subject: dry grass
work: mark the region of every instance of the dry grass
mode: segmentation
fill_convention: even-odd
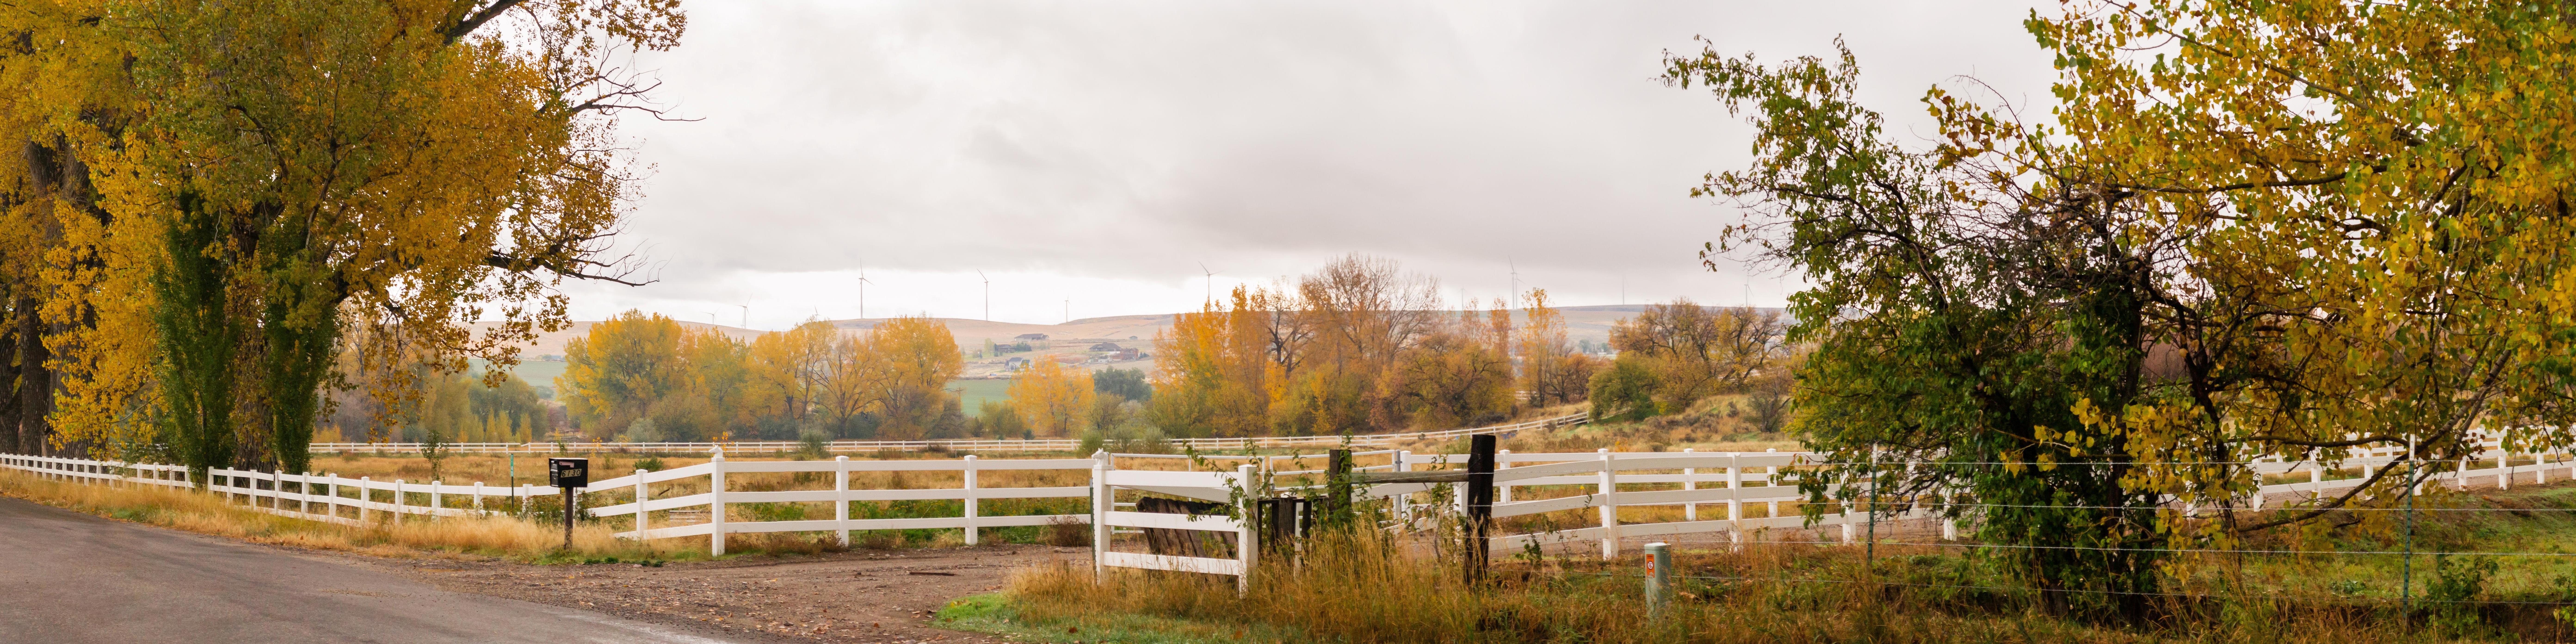
[[[271,515],[225,501],[219,496],[169,488],[90,485],[52,480],[12,470],[0,472],[0,494],[104,517],[260,543],[388,556],[490,557],[534,561],[617,557],[628,562],[703,557],[703,549],[686,548],[679,540],[640,544],[613,538],[609,527],[595,524],[576,525],[571,549],[564,549],[562,528],[504,517],[479,518],[447,517],[432,521],[410,516],[400,525],[382,522],[366,526],[349,526]]]
[[[1176,638],[1373,643],[1448,642],[1695,642],[1783,644],[1811,642],[2085,642],[2111,644],[2176,641],[2347,644],[2444,640],[2419,630],[2412,634],[2377,612],[2263,600],[2211,600],[2161,607],[2153,623],[2122,625],[2084,622],[2032,613],[2024,595],[1937,587],[2005,584],[1964,559],[1881,548],[1875,576],[1865,575],[1858,548],[1783,546],[1683,553],[1684,575],[1665,615],[1649,617],[1642,595],[1642,561],[1499,560],[1487,584],[1472,588],[1461,581],[1455,559],[1429,553],[1425,543],[1396,543],[1372,535],[1311,540],[1299,566],[1285,566],[1274,554],[1245,596],[1237,597],[1232,578],[1117,569],[1097,580],[1088,568],[1062,565],[1025,571],[1006,590],[1017,621],[1029,628],[1103,630],[1150,622]],[[1842,583],[1792,583],[1746,579],[1836,580]]]

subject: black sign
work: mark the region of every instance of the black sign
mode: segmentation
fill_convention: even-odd
[[[550,485],[561,488],[578,488],[587,487],[589,483],[588,472],[588,458],[548,458]]]

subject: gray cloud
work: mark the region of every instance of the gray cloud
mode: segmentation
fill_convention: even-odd
[[[1513,261],[1524,279],[1573,303],[1614,303],[1624,279],[1632,301],[1687,295],[1706,301],[1777,303],[1795,284],[1730,265],[1717,274],[1699,269],[1693,252],[1736,215],[1730,207],[1685,196],[1702,174],[1744,161],[1747,129],[1704,94],[1654,83],[1662,50],[1691,50],[1693,34],[1770,59],[1826,53],[1839,33],[1862,58],[1867,96],[1901,133],[1923,129],[1917,98],[1927,85],[1972,72],[2016,98],[2045,97],[2048,61],[2018,26],[2028,3],[1480,2],[1005,3],[775,1],[693,4],[687,42],[647,61],[667,81],[662,96],[698,122],[626,124],[654,173],[631,232],[665,263],[663,282],[641,289],[571,288],[585,317],[639,305],[689,317],[724,302],[758,301],[754,325],[779,326],[820,309],[827,318],[855,315],[840,270],[905,271],[915,294],[884,286],[883,311],[905,297],[946,316],[981,294],[974,269],[1013,274],[1016,286],[995,285],[995,317],[1051,322],[1069,298],[1099,304],[1098,314],[1164,312],[1197,304],[1202,260],[1225,273],[1218,284],[1296,273],[1349,250],[1391,256],[1479,297],[1502,296]]]

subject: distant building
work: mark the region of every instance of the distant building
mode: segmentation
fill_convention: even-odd
[[[1108,342],[1104,342],[1089,347],[1088,351],[1099,352],[1118,352],[1124,350],[1121,346]]]
[[[1036,333],[1020,334],[1014,338],[1017,340],[1026,341],[1043,341],[1048,339],[1047,334]]]
[[[1135,349],[1119,349],[1112,355],[1112,360],[1117,361],[1128,361],[1137,360],[1143,357],[1142,353]]]
[[[1004,369],[1008,371],[1016,371],[1024,369],[1030,366],[1031,360],[1025,357],[1011,357],[1004,360],[1003,365]]]

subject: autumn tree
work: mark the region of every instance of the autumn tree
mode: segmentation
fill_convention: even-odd
[[[938,321],[924,316],[895,318],[878,324],[867,337],[872,349],[865,353],[882,365],[868,381],[873,400],[882,417],[878,435],[892,440],[911,440],[953,434],[965,428],[960,399],[944,388],[963,371],[964,359],[950,330]]]
[[[1649,304],[1636,316],[1616,322],[1610,332],[1610,344],[1620,352],[1619,360],[1633,362],[1654,376],[1654,393],[1661,409],[1678,413],[1708,395],[1743,391],[1754,379],[1772,368],[1786,352],[1785,327],[1778,313],[1744,308],[1714,308],[1697,305],[1684,297],[1667,304]]]
[[[1042,436],[1073,436],[1088,428],[1088,420],[1094,408],[1096,396],[1090,374],[1052,360],[1040,360],[1020,372],[1014,377],[1008,390],[1009,397],[1017,416],[1033,431]]]
[[[1796,392],[1810,444],[1846,464],[1896,460],[1921,463],[1901,472],[1854,466],[1845,474],[1880,479],[1883,495],[1972,489],[1989,541],[2074,547],[2009,552],[2053,606],[2141,617],[2158,583],[2160,547],[2215,542],[2356,505],[2390,503],[2474,449],[2472,430],[2506,427],[2517,451],[2567,444],[2567,354],[2568,288],[2576,279],[2564,253],[2576,228],[2564,215],[2571,175],[2572,28],[2555,7],[2452,3],[2389,5],[2301,2],[2254,5],[2166,1],[2136,4],[2080,3],[2027,25],[2060,64],[2054,123],[2036,123],[1936,88],[1926,97],[1941,136],[1931,149],[1906,149],[1882,131],[1878,115],[1854,102],[1855,60],[1805,58],[1774,67],[1709,51],[1670,60],[1668,79],[1709,88],[1758,126],[1752,166],[1710,176],[1702,192],[1740,199],[1755,215],[1708,255],[1739,249],[1803,272],[1813,287],[1792,297],[1793,336],[1816,344]],[[2408,447],[2404,463],[2310,507],[2257,516],[2237,502],[2259,483],[2245,464],[2269,454],[2338,463],[2369,446]],[[2210,509],[2195,519],[2161,510],[2172,498]]]
[[[573,422],[593,433],[616,432],[664,410],[661,402],[687,395],[696,388],[697,374],[682,352],[683,337],[689,332],[677,322],[665,316],[632,310],[593,325],[585,336],[568,341],[565,348],[566,370],[556,383]]]
[[[1525,321],[1518,338],[1516,355],[1520,368],[1520,387],[1528,393],[1531,403],[1543,405],[1579,402],[1586,398],[1591,378],[1600,366],[1597,358],[1577,352],[1567,333],[1562,313],[1549,305],[1546,290],[1533,288],[1525,294],[1522,316]]]
[[[1273,408],[1290,364],[1299,364],[1303,341],[1295,334],[1277,334],[1279,330],[1296,328],[1295,324],[1277,320],[1294,313],[1270,308],[1279,304],[1279,295],[1239,285],[1231,295],[1231,305],[1210,302],[1201,312],[1179,314],[1170,328],[1158,332],[1154,345],[1152,417],[1167,434],[1184,437],[1233,437],[1263,435],[1270,430]]]
[[[236,432],[234,459],[249,465],[301,470],[325,381],[353,324],[387,330],[362,336],[406,346],[366,355],[393,356],[428,347],[442,373],[462,372],[470,355],[507,368],[521,343],[566,323],[552,287],[564,278],[627,280],[605,252],[631,188],[610,113],[652,108],[623,54],[671,47],[683,28],[676,3],[653,0],[461,3],[257,2],[207,6],[167,3],[58,2],[0,17],[0,28],[36,46],[0,54],[0,78],[17,97],[1,120],[39,163],[20,165],[10,208],[38,225],[9,232],[48,259],[20,292],[42,292],[48,368],[60,374],[57,442],[90,444],[111,440],[130,407],[159,407],[154,381],[193,388],[168,394],[210,402],[165,408],[173,430]],[[182,309],[221,299],[222,321],[156,310],[172,281],[210,281],[222,290]],[[229,338],[239,359],[217,361],[172,343],[199,343],[198,330]],[[394,392],[420,389],[398,378],[379,384]],[[229,388],[230,405],[208,401],[214,387]],[[481,334],[467,325],[488,318],[502,321]],[[154,360],[164,349],[190,352],[181,360]]]
[[[1395,406],[1413,426],[1458,427],[1491,423],[1507,418],[1516,407],[1514,370],[1510,357],[1502,351],[1500,339],[1488,334],[1496,327],[1480,324],[1473,312],[1462,312],[1460,323],[1435,330],[1400,357],[1385,385],[1396,394]],[[1502,316],[1510,315],[1509,309],[1497,309]]]

